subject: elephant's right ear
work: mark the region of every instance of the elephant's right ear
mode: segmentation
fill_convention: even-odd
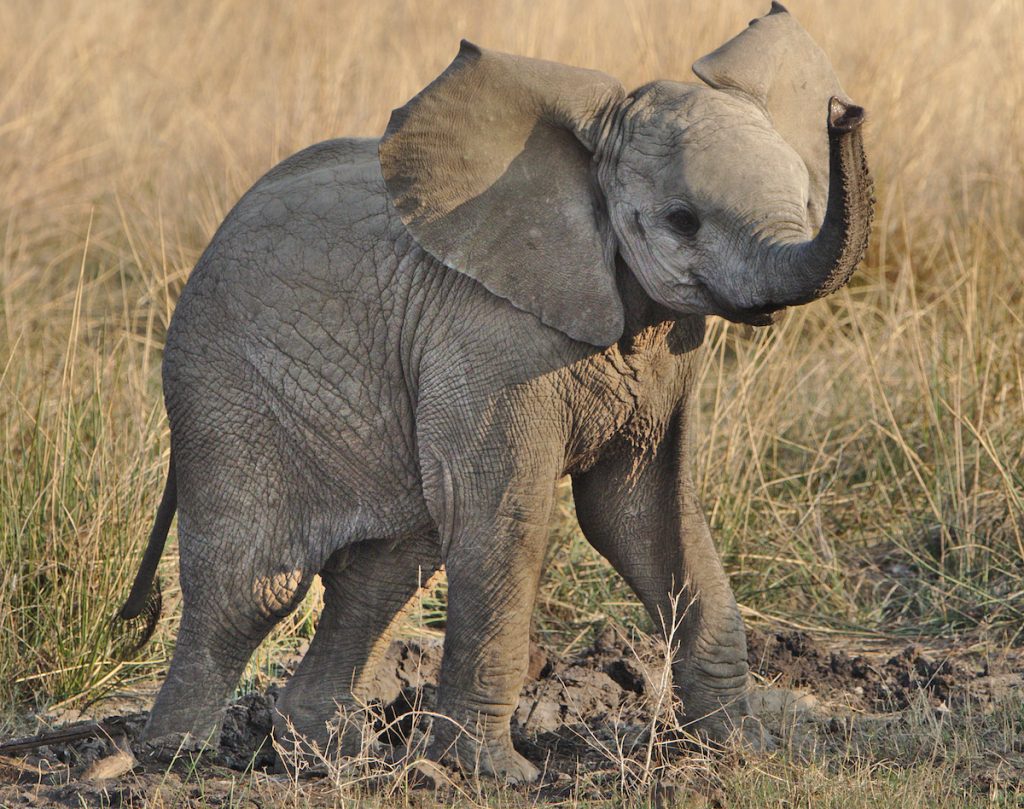
[[[625,316],[615,283],[613,235],[603,221],[605,210],[589,168],[603,114],[625,94],[620,84],[603,73],[484,50],[464,41],[457,57],[443,73],[402,108],[394,111],[378,151],[388,195],[418,244],[444,264],[479,281],[493,293],[575,339],[602,347],[614,343],[621,335]]]

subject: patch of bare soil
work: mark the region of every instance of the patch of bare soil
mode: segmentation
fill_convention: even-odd
[[[870,712],[888,712],[905,710],[922,693],[933,706],[962,702],[972,696],[982,698],[996,686],[1000,675],[1012,675],[1007,684],[1020,679],[1005,663],[995,669],[987,662],[971,664],[952,655],[940,657],[916,644],[908,645],[896,654],[881,656],[852,655],[842,650],[829,650],[802,631],[766,632],[755,630],[748,633],[748,662],[752,670],[770,681],[786,687],[807,689],[822,697],[836,697],[851,707]]]
[[[673,715],[663,649],[650,642],[635,645],[607,630],[581,653],[562,657],[532,648],[529,677],[513,719],[513,738],[518,749],[545,770],[539,798],[604,798],[634,783],[655,782],[670,760],[688,756],[685,746],[662,744]],[[28,749],[0,752],[0,806],[198,806],[237,805],[240,789],[238,772],[252,771],[245,787],[254,805],[273,805],[298,789],[292,776],[274,775],[278,756],[269,740],[276,688],[267,693],[246,695],[230,705],[217,754],[171,766],[141,764],[119,759],[142,731],[144,712],[106,718],[100,726],[70,725],[65,735]],[[853,654],[828,647],[802,632],[752,630],[748,635],[750,670],[764,683],[751,698],[768,731],[778,736],[787,711],[814,715],[824,729],[837,711],[892,715],[924,699],[937,709],[950,710],[968,703],[986,703],[1023,689],[1020,666],[1005,662],[1001,668],[949,654],[940,656],[913,645],[893,654]],[[395,760],[433,705],[441,657],[440,642],[404,640],[392,643],[377,676],[377,722],[382,760]],[[705,769],[673,766],[676,779],[683,772],[686,789],[714,796],[714,776]],[[337,805],[336,772],[319,787],[303,790],[302,804],[314,806]]]

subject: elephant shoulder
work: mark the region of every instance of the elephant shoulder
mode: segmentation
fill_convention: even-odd
[[[362,174],[380,174],[377,154],[378,140],[374,138],[339,138],[325,141],[312,145],[292,155],[267,172],[253,187],[253,191],[263,193],[273,193],[275,189],[285,189],[296,180],[315,181],[328,178],[336,180],[355,179]]]
[[[386,233],[389,224],[388,205],[377,157],[377,140],[346,138],[326,141],[306,148],[278,164],[253,185],[228,214],[208,248],[209,257],[225,264],[242,257],[252,266],[273,265],[275,272],[316,272],[331,263],[336,271],[351,271]]]

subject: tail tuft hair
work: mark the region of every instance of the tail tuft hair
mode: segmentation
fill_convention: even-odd
[[[133,616],[125,616],[122,611],[114,619],[114,632],[118,639],[115,654],[116,658],[123,660],[132,658],[147,644],[155,632],[162,610],[162,588],[160,578],[155,576],[152,587],[138,613]]]

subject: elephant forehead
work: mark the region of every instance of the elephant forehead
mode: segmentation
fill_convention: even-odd
[[[709,138],[721,138],[721,129],[746,128],[752,131],[767,133],[773,130],[763,110],[758,106],[735,95],[698,85],[657,80],[635,91],[623,122],[629,141],[657,144],[668,149],[676,149],[685,144],[693,144]]]
[[[659,195],[680,196],[712,207],[733,206],[740,197],[749,200],[761,191],[773,199],[805,194],[808,184],[807,169],[800,157],[770,124],[764,114],[756,105],[726,93],[695,85],[657,82],[639,92],[629,121],[621,160],[632,174],[648,178]]]
[[[677,193],[707,206],[733,208],[744,199],[752,201],[762,196],[772,202],[796,196],[801,204],[805,200],[808,187],[807,169],[795,151],[771,128],[742,120],[730,120],[724,117],[708,117],[687,126],[681,135],[675,158],[661,177],[665,193]]]

